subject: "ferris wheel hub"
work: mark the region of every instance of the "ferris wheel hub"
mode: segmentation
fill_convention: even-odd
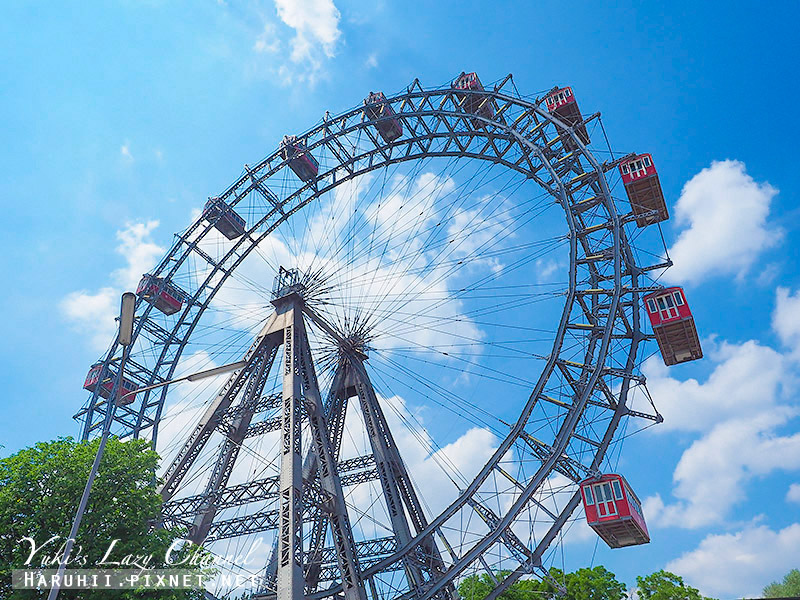
[[[296,294],[303,298],[303,294],[306,290],[306,286],[302,281],[302,276],[298,268],[287,269],[280,265],[279,272],[274,281],[272,293],[273,299],[272,303],[274,304],[278,301],[292,294]]]

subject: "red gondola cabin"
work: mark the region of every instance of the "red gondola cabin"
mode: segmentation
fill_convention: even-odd
[[[558,88],[546,97],[545,101],[548,111],[573,128],[580,140],[585,144],[590,144],[590,139],[576,100],[570,87],[563,88]],[[565,146],[570,147],[576,145],[566,136]]]
[[[304,144],[297,139],[296,136],[284,136],[281,147],[281,155],[283,159],[288,161],[289,166],[298,177],[305,182],[309,182],[317,176],[318,170],[318,162],[307,150]]]
[[[154,305],[155,308],[167,315],[171,315],[177,313],[182,307],[186,294],[176,286],[160,278],[146,273],[142,278],[137,289],[137,294],[147,302]]]
[[[366,114],[369,119],[375,122],[375,126],[381,136],[387,143],[391,143],[401,137],[403,133],[403,127],[399,120],[395,117],[395,113],[391,106],[386,100],[385,95],[381,92],[370,92],[369,96],[364,101]]]
[[[209,198],[203,210],[203,218],[209,222],[229,240],[235,239],[243,235],[245,230],[246,220],[239,215],[223,200],[219,198]]]
[[[661,353],[664,361],[667,366],[699,359],[703,357],[703,355],[693,317],[685,297],[683,289],[679,287],[671,287],[650,294],[644,297],[645,306]]]
[[[651,224],[667,220],[669,216],[658,175],[650,154],[641,154],[633,157],[621,163],[619,167],[625,189],[639,228]]]
[[[83,388],[94,393],[97,390],[98,395],[106,399],[110,397],[113,391],[114,384],[117,374],[109,365],[108,369],[103,370],[103,362],[92,365],[85,380]],[[120,383],[120,388],[118,395],[122,401],[118,405],[128,405],[134,402],[136,394],[130,392],[135,392],[138,388],[134,383],[123,377]]]
[[[494,114],[494,110],[489,97],[479,93],[472,93],[468,94],[456,93],[455,96],[458,100],[465,111],[490,120]],[[474,92],[484,92],[484,88],[475,72],[469,73],[462,72],[461,75],[452,82],[451,88],[455,90],[466,90]],[[475,129],[484,127],[486,123],[474,117],[471,121]]]
[[[650,539],[639,499],[630,487],[623,476],[615,474],[605,474],[598,478],[590,478],[580,483],[582,497],[587,523],[611,548],[616,548],[649,543]]]

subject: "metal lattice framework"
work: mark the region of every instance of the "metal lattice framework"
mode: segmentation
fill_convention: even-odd
[[[384,142],[362,105],[326,119],[298,137],[310,154],[321,157],[318,175],[307,183],[291,177],[287,162],[278,151],[246,170],[220,197],[234,210],[246,208],[247,198],[259,198],[263,211],[247,210],[247,233],[212,253],[207,243],[216,234],[214,223],[198,217],[177,239],[152,274],[182,288],[188,295],[180,313],[167,319],[141,298],[137,304],[134,343],[126,376],[141,386],[172,380],[185,350],[202,330],[202,317],[240,265],[268,238],[314,202],[366,174],[396,165],[434,159],[487,161],[544,190],[551,205],[563,209],[568,268],[559,321],[553,332],[550,352],[537,358],[540,368],[534,385],[519,399],[517,421],[509,423],[490,458],[442,510],[427,514],[403,461],[370,373],[371,361],[343,324],[330,319],[310,291],[312,280],[277,290],[265,321],[245,354],[246,366],[232,374],[210,402],[163,475],[164,524],[187,527],[193,540],[206,543],[264,532],[275,532],[275,547],[265,567],[262,596],[325,598],[344,593],[345,598],[452,598],[458,579],[471,571],[492,571],[500,564],[512,572],[488,596],[493,600],[521,576],[547,577],[545,555],[580,502],[576,482],[600,472],[622,418],[660,419],[659,415],[629,408],[630,389],[645,383],[638,371],[644,334],[640,316],[640,296],[658,287],[648,284],[647,272],[669,264],[638,265],[629,238],[630,210],[613,196],[606,176],[623,159],[599,161],[570,126],[540,107],[540,100],[519,96],[510,76],[484,92],[422,88],[418,81],[386,101],[405,134],[391,143]],[[121,436],[148,437],[155,442],[170,387],[140,394],[132,405],[117,408],[112,431]],[[241,449],[248,439],[269,434],[280,435],[280,473],[231,485],[230,478]],[[364,484],[379,486],[392,535],[370,538],[356,532],[346,490]],[[353,458],[340,458],[346,405],[356,398],[371,453]],[[108,402],[94,393],[79,414],[85,440],[101,430]],[[180,493],[213,435],[222,435],[223,443],[201,470],[209,477],[200,491]],[[336,351],[326,359],[332,373],[328,390],[319,389],[311,333]],[[470,534],[454,544],[448,531],[468,514]],[[548,493],[555,475],[567,482],[557,502]],[[116,362],[122,350],[114,344],[103,360]],[[531,434],[536,424],[547,421],[549,436]],[[280,374],[281,390],[269,390],[269,375]],[[478,103],[491,105],[492,111],[466,112]],[[229,514],[252,504],[258,508],[244,514]],[[587,126],[600,117],[596,113],[583,122]],[[526,466],[510,469],[508,459]]]

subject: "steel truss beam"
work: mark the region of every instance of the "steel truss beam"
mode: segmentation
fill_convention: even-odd
[[[261,501],[275,501],[278,496],[278,476],[272,476],[228,487],[220,490],[217,502],[217,512],[231,508]],[[166,524],[173,520],[183,522],[191,522],[196,515],[200,513],[208,498],[208,494],[204,493],[170,501],[163,504],[161,516]],[[370,456],[338,462],[338,467],[342,486],[347,487],[378,479],[377,472],[374,467],[374,459]],[[361,470],[361,463],[372,466]]]
[[[395,537],[400,544],[408,544],[413,537],[406,515],[406,511],[416,534],[422,531],[428,524],[416,493],[364,365],[365,356],[351,349],[349,343],[310,307],[305,306],[304,311],[315,324],[339,343],[341,352],[340,365],[354,385],[354,391],[358,398],[392,527]],[[424,557],[423,561],[405,558],[403,562],[410,585],[419,587],[427,580],[437,577],[444,571],[444,563],[433,536],[429,535],[417,541],[416,557]],[[447,597],[455,597],[454,588],[448,588]]]
[[[245,436],[266,382],[275,354],[273,350],[268,354],[264,353],[259,356],[254,374],[248,382],[242,399],[229,419],[221,419],[218,427],[224,430],[225,436],[222,449],[218,455],[204,493],[205,499],[189,531],[189,539],[198,544],[202,543],[218,510],[218,504],[221,492],[226,487]]]
[[[334,454],[338,457],[344,425],[345,413],[350,390],[352,386],[347,380],[343,368],[338,368],[334,374],[329,394],[324,407],[326,421],[329,425],[329,433]],[[308,555],[312,557],[322,551],[328,523],[326,513],[313,505],[304,516],[304,521],[313,523],[309,546]],[[356,469],[366,465],[374,465],[374,459],[370,462],[370,457],[360,457],[339,463],[339,470],[342,486],[351,485],[376,478],[377,474],[373,468],[371,475],[368,470],[348,475],[343,473],[351,468]],[[263,594],[274,596],[277,574],[277,542],[267,563],[262,590]],[[306,588],[308,593],[314,592],[318,583],[321,565],[320,561],[310,560],[306,572]],[[317,457],[315,452],[310,452],[306,457],[303,468],[304,481],[315,483],[317,475]]]

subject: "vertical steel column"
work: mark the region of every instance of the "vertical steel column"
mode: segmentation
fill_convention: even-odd
[[[304,596],[304,577],[302,567],[302,505],[301,406],[302,384],[299,371],[297,334],[302,317],[289,296],[275,301],[278,312],[284,312],[283,329],[284,357],[282,370],[283,378],[283,393],[281,444],[281,463],[279,495],[279,522],[277,576],[277,596],[279,600],[302,600]]]

